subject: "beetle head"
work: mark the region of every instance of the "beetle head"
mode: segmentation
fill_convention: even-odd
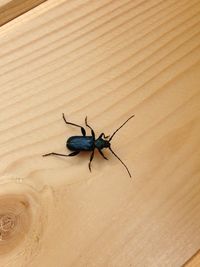
[[[109,148],[111,144],[110,141],[106,140],[104,140],[104,146],[105,148]]]

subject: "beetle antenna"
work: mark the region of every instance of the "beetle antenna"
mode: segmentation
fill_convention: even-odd
[[[136,115],[133,115],[127,119],[118,129],[116,129],[109,139],[109,141],[111,141],[115,134],[126,124],[129,120],[135,116]]]
[[[110,146],[109,148],[110,150],[119,161],[123,164],[127,171],[131,179],[131,174],[128,168],[125,164],[115,153],[111,148]]]

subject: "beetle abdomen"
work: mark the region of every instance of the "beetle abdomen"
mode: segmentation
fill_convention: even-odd
[[[69,150],[74,151],[92,151],[94,148],[94,141],[92,136],[71,136],[67,141],[66,145]]]

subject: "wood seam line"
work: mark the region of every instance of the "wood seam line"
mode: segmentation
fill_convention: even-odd
[[[198,250],[194,253],[195,254],[191,256],[181,267],[187,267],[187,265],[191,263],[196,257],[200,252],[200,249]]]
[[[0,22],[0,27],[4,25],[14,19],[20,16],[39,5],[48,0],[31,0],[33,1],[27,0],[23,1],[19,0],[12,0],[12,1],[8,3],[1,7],[0,8],[0,15],[1,13]]]

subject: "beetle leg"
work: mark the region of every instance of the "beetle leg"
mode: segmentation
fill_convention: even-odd
[[[79,151],[75,151],[67,155],[66,154],[62,154],[53,152],[46,154],[42,155],[45,156],[43,157],[52,155],[63,156],[74,156],[78,154],[79,153],[81,152]]]
[[[83,136],[86,136],[86,132],[84,128],[81,126],[67,121],[65,117],[64,113],[62,114],[64,122],[67,124],[68,124],[81,128],[81,133],[82,131]]]
[[[104,137],[105,139],[109,138],[109,135],[107,136],[106,137],[104,133],[101,133],[99,137],[100,138]]]
[[[91,173],[91,163],[93,159],[94,155],[94,149],[91,154],[90,159],[88,166]]]
[[[107,156],[106,158],[105,156],[101,150],[102,149],[98,149],[99,152],[104,159],[108,160]]]
[[[89,129],[90,127],[91,133],[91,134],[94,140],[95,140],[95,135],[94,131],[91,126],[88,125],[87,120],[87,116],[86,116],[85,120],[85,124]]]

